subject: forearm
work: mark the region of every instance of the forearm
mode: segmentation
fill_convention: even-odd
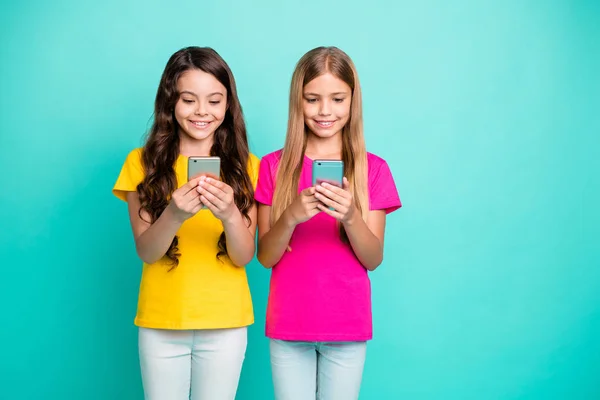
[[[170,247],[174,237],[181,226],[182,222],[174,217],[169,208],[166,208],[157,220],[135,239],[137,254],[146,264],[151,264],[159,260],[164,257]]]
[[[286,210],[277,221],[271,229],[260,238],[258,248],[258,253],[257,257],[260,263],[266,268],[272,268],[282,257],[287,249],[296,225],[293,221],[287,210]]]
[[[381,263],[383,259],[383,245],[377,236],[373,234],[365,222],[361,217],[359,213],[356,213],[352,220],[343,224],[351,246],[355,254],[363,266],[367,269],[371,271],[375,270]]]
[[[246,265],[251,261],[255,251],[255,243],[254,238],[249,229],[242,215],[236,207],[236,209],[231,219],[223,223],[224,230],[227,244],[227,252],[229,257],[234,264],[241,267]]]

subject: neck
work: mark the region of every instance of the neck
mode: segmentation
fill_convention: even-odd
[[[204,139],[200,140],[196,140],[191,138],[186,135],[180,135],[180,154],[184,156],[210,156],[210,151],[214,142],[214,136],[212,135]]]
[[[307,139],[306,156],[312,159],[341,159],[342,147],[342,133],[340,131],[330,137],[326,138],[322,138],[310,132],[309,133]]]

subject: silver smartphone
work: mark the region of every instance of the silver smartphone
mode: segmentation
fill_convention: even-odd
[[[188,181],[194,178],[199,177],[203,175],[212,177],[216,179],[220,179],[220,158],[216,156],[190,156],[188,160]]]
[[[194,178],[202,176],[209,176],[215,179],[220,179],[220,158],[215,156],[191,156],[188,160],[188,181]],[[208,208],[204,205],[203,205],[202,209]]]
[[[326,182],[335,186],[342,187],[344,171],[344,163],[340,160],[332,160],[319,159],[313,160],[312,169],[312,186],[315,186],[321,183]]]

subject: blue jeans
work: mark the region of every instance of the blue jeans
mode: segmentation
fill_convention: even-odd
[[[270,339],[270,355],[274,388],[275,400],[349,400],[358,399],[366,353],[366,342],[306,342],[286,341]]]

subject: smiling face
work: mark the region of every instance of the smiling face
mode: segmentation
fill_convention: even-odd
[[[330,73],[325,73],[310,81],[304,86],[303,95],[304,99],[303,104],[304,122],[311,132],[320,138],[328,138],[339,134],[350,118],[351,94],[352,92],[350,86]]]
[[[182,141],[212,141],[216,130],[222,123],[225,117],[227,109],[227,90],[214,76],[198,69],[190,69],[182,74],[177,83],[177,90],[179,94],[175,107],[175,116],[180,128],[180,137]]]

